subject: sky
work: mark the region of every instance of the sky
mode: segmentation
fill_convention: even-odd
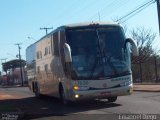
[[[13,60],[11,59],[16,59],[16,55],[18,54],[18,48],[17,43],[21,43],[21,51],[22,59],[26,59],[25,55],[25,51],[28,46],[38,40],[46,34],[44,30],[40,30],[40,27],[52,27],[55,29],[60,26],[67,24],[84,22],[99,21],[113,21],[125,15],[134,9],[150,0],[0,0],[0,59],[3,59],[7,58],[6,61]],[[128,32],[127,37],[130,37],[130,32],[133,28],[142,27],[146,29],[151,29],[153,33],[157,33],[156,41],[154,43],[156,48],[160,44],[158,23],[157,10],[156,3],[153,3],[142,11],[125,22],[121,26],[127,26],[127,30]],[[0,62],[4,62],[4,60],[1,60]],[[48,32],[52,32],[49,29]]]

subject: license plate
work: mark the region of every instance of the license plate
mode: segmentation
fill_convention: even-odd
[[[111,92],[103,92],[102,91],[101,96],[111,96]]]

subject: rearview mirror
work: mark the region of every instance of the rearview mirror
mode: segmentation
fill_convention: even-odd
[[[135,41],[130,38],[127,38],[126,40],[126,44],[128,41],[131,45],[131,49],[133,56],[138,56],[139,54],[137,45]]]
[[[64,52],[65,58],[65,62],[72,62],[71,51],[71,50],[70,46],[66,43],[64,45]]]

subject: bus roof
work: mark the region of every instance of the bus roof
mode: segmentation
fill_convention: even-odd
[[[111,26],[109,25],[114,26],[122,26],[120,24],[113,22],[83,22],[81,23],[75,23],[61,26],[55,29],[49,33],[38,40],[32,44],[27,47],[28,48],[33,45],[40,41],[49,35],[60,29],[73,28],[80,27],[84,27],[98,25],[103,26],[104,25],[105,26],[107,25]]]
[[[110,22],[83,22],[85,23],[80,23],[70,24],[62,26],[63,27],[68,27],[66,28],[71,27],[71,28],[74,27],[81,27],[86,26],[99,25],[103,25],[101,26],[105,25],[109,25],[118,26],[120,25],[118,23]]]

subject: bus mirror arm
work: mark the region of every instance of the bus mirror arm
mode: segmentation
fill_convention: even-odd
[[[126,40],[126,44],[128,41],[131,45],[131,50],[133,54],[133,56],[138,56],[139,54],[137,45],[135,41],[130,38],[127,38]]]
[[[64,52],[65,58],[65,62],[70,63],[68,62],[72,62],[71,51],[71,50],[70,46],[66,43],[64,45]]]

